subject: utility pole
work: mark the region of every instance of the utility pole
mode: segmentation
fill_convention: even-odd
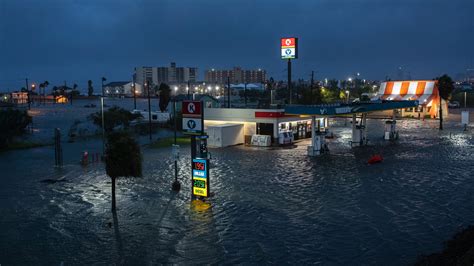
[[[178,151],[179,146],[177,144],[177,128],[176,109],[176,97],[175,95],[173,102],[173,109],[174,129],[174,145],[173,149],[175,150],[175,153],[179,152]],[[181,190],[180,189],[180,184],[178,180],[178,175],[177,154],[173,156],[175,156],[174,161],[175,175],[175,179],[172,185],[172,190],[177,191]]]
[[[135,79],[135,75],[133,75],[133,89],[134,105],[134,110],[136,110],[137,109],[136,104],[136,86]]]
[[[104,81],[106,80],[105,77],[102,77],[101,82],[102,80],[102,87],[101,104],[102,122],[102,133],[103,151],[103,158],[105,155],[105,136],[106,138],[105,131],[105,123],[104,106]]]
[[[244,94],[245,108],[247,107],[247,83],[245,83],[244,90]]]
[[[190,100],[190,92],[191,86],[190,85],[190,81],[188,78],[187,87],[187,99]]]
[[[289,98],[289,104],[292,104],[292,94],[291,77],[291,59],[288,59],[288,83],[289,95],[290,93]]]
[[[150,143],[152,140],[152,131],[151,114],[151,110],[150,87],[149,81],[146,81],[145,83],[147,88],[148,100],[148,106],[149,120],[149,135]]]
[[[314,94],[313,90],[314,78],[314,71],[312,71],[311,78],[311,104],[314,104],[314,97],[313,93]]]
[[[28,82],[28,78],[25,79],[26,83],[27,96],[28,110],[32,109],[31,108],[30,95],[29,85]]]
[[[443,130],[443,119],[442,104],[442,98],[440,94],[439,96],[439,107],[440,105],[439,110],[439,115],[440,123],[439,130]]]
[[[230,78],[228,75],[227,79],[228,83],[228,94],[227,92],[228,96],[228,107],[229,109],[231,105],[230,102],[231,101],[230,94],[231,91],[230,86]]]

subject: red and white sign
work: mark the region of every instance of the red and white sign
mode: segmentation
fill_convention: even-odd
[[[202,113],[202,109],[201,102],[199,101],[183,101],[182,107],[182,111],[183,117],[200,117]]]
[[[285,115],[285,113],[283,112],[268,112],[256,111],[255,114],[255,118],[273,118],[284,117]]]
[[[284,59],[296,59],[298,56],[298,39],[294,37],[289,37],[291,38],[281,38],[281,58]]]
[[[296,38],[282,38],[281,41],[281,46],[282,50],[284,48],[294,48],[296,45]]]

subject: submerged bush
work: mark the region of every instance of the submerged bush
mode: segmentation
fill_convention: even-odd
[[[15,136],[19,136],[24,133],[26,128],[32,121],[32,117],[28,115],[27,111],[15,109],[8,109],[4,110],[0,110],[0,148],[5,148],[12,140]]]

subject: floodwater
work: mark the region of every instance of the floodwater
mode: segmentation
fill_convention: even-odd
[[[370,146],[349,148],[350,124],[345,127],[343,121],[333,122],[332,127],[338,137],[329,143],[330,154],[314,158],[306,157],[306,140],[293,147],[272,149],[239,146],[212,150],[211,191],[215,194],[206,205],[191,204],[190,185],[189,147],[182,147],[178,165],[182,190],[177,194],[170,191],[174,175],[170,148],[153,150],[144,148],[144,174],[142,178],[120,178],[117,184],[117,217],[110,210],[110,180],[105,174],[103,164],[97,163],[82,168],[78,163],[81,150],[101,147],[100,139],[64,144],[65,166],[55,170],[53,148],[47,147],[0,153],[1,182],[0,191],[0,264],[5,265],[113,264],[140,265],[176,263],[196,264],[207,263],[250,263],[348,265],[370,264],[383,265],[410,265],[420,254],[434,252],[442,248],[442,243],[463,227],[474,224],[474,141],[470,132],[463,132],[458,124],[449,121],[441,134],[436,128],[436,121],[407,120],[399,123],[400,139],[397,143],[382,142],[383,120],[368,120]],[[374,153],[383,154],[384,163],[368,166],[367,160]],[[43,182],[47,179],[63,178],[61,182]]]

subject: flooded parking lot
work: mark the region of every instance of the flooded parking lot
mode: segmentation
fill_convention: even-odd
[[[306,156],[307,140],[286,148],[255,148],[240,146],[211,150],[211,190],[216,195],[209,200],[209,206],[192,204],[190,190],[189,147],[182,147],[179,163],[182,190],[177,195],[170,190],[174,176],[170,148],[144,150],[144,174],[142,178],[119,178],[117,197],[118,214],[115,220],[110,210],[110,180],[105,174],[103,164],[93,164],[83,168],[78,163],[80,150],[101,148],[100,139],[64,144],[65,154],[63,169],[54,169],[53,147],[48,147],[0,153],[1,184],[0,191],[0,264],[6,264],[121,264],[136,265],[166,263],[267,263],[284,264],[291,263],[404,265],[413,263],[420,254],[434,252],[442,247],[442,242],[461,228],[474,223],[474,180],[472,176],[474,165],[474,141],[470,132],[463,132],[456,123],[447,124],[448,129],[441,133],[436,128],[436,121],[405,120],[399,123],[400,139],[397,143],[382,142],[383,120],[369,120],[369,146],[349,148],[350,128],[339,121],[332,124],[337,137],[329,142],[330,154],[314,158]],[[374,153],[383,154],[384,163],[367,166],[367,159]],[[43,182],[62,177],[62,182]]]

